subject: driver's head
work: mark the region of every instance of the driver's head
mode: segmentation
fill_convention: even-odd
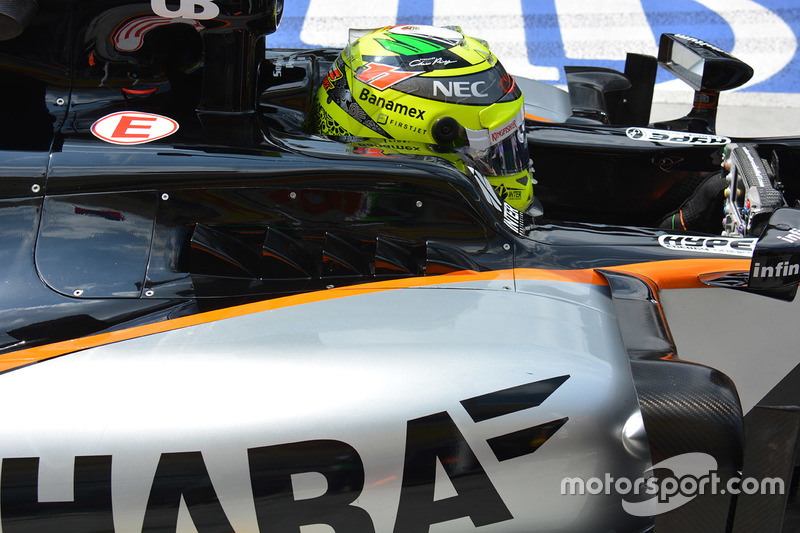
[[[312,117],[315,128],[320,133],[333,136],[379,138],[428,143],[455,150],[470,164],[486,176],[500,197],[519,210],[525,210],[533,198],[531,169],[524,126],[523,96],[513,77],[506,72],[484,42],[465,36],[456,28],[402,25],[364,32],[351,32],[351,41],[335,61],[318,91]]]

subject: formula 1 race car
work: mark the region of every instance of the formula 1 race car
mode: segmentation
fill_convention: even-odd
[[[629,54],[626,71],[568,66],[568,90],[517,77],[524,96],[526,140],[538,183],[530,209],[516,209],[480,172],[458,169],[442,154],[417,157],[401,148],[346,142],[307,131],[308,109],[341,50],[277,50],[264,44],[280,24],[283,0],[216,1],[19,0],[0,3],[0,272],[0,429],[0,530],[4,533],[39,532],[498,532],[789,531],[798,523],[796,450],[800,425],[797,368],[745,416],[734,381],[717,369],[679,359],[661,296],[701,291],[707,301],[738,292],[740,320],[726,327],[762,334],[748,317],[753,302],[770,302],[763,318],[785,312],[800,283],[800,138],[732,139],[715,133],[718,94],[746,83],[753,69],[711,44],[684,35],[662,35],[658,57]],[[649,119],[658,64],[696,88],[694,107],[689,116],[655,125]],[[770,479],[771,494],[752,484]]]

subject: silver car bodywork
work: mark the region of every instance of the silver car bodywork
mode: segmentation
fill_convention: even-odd
[[[379,284],[275,300],[208,317],[209,321],[80,351],[5,374],[0,392],[6,408],[0,418],[5,436],[0,445],[5,475],[18,458],[38,458],[38,505],[45,516],[48,502],[79,502],[88,458],[100,458],[99,470],[110,468],[110,486],[98,481],[94,488],[100,495],[110,490],[110,509],[98,504],[93,513],[112,513],[116,533],[137,532],[174,519],[176,531],[204,531],[220,512],[234,531],[264,531],[303,526],[302,531],[429,531],[503,531],[605,531],[610,523],[643,530],[651,520],[626,515],[619,495],[562,495],[564,478],[640,477],[650,463],[648,447],[636,447],[636,435],[622,435],[627,421],[641,418],[626,354],[607,286],[559,281],[521,280],[445,283],[435,285],[403,289]],[[526,430],[539,427],[539,442],[525,442]],[[199,487],[213,490],[211,499],[192,493]],[[499,401],[516,390],[522,402]]]

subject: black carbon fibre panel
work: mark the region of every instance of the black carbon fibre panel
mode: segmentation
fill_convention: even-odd
[[[627,53],[624,75],[631,81],[631,87],[624,92],[624,98],[621,103],[622,111],[620,119],[620,124],[638,126],[646,126],[650,121],[650,114],[654,90],[654,84],[657,73],[657,62],[655,57],[643,54]]]
[[[658,298],[657,290],[639,277],[608,270],[598,270],[608,281],[615,309],[617,313],[620,330],[628,356],[633,359],[659,359],[673,356],[677,350],[673,339],[668,327],[664,313]]]
[[[736,475],[742,464],[744,437],[743,418],[737,391],[732,381],[725,374],[705,366],[674,360],[631,360],[631,368],[650,446],[653,464],[686,453],[700,452],[714,456],[718,465],[717,474],[722,484]],[[657,516],[655,522],[655,532],[709,532],[726,531],[732,502],[730,494],[701,494],[681,507]]]

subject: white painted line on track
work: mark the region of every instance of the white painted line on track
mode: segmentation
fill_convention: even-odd
[[[555,12],[564,51],[564,64],[570,64],[570,59],[590,62],[594,60],[624,60],[626,52],[656,54],[658,35],[654,35],[646,16],[642,0],[554,0]],[[492,3],[489,10],[487,0],[432,0],[433,23],[437,25],[455,24],[462,27],[466,34],[487,40],[508,71],[516,75],[548,82],[558,80],[561,67],[538,65],[530,62],[525,24],[532,24],[523,15],[523,7],[536,0],[507,0]],[[694,0],[720,17],[730,27],[735,39],[732,54],[754,67],[755,75],[745,88],[770,79],[789,65],[798,47],[796,38],[790,26],[776,14],[754,0]],[[345,47],[349,28],[375,28],[398,23],[397,16],[401,0],[310,0],[299,37],[304,42],[314,46]],[[800,96],[794,93],[754,92],[731,92],[722,94],[721,105],[800,108]],[[655,103],[690,103],[694,92],[680,80],[673,80],[656,85]],[[692,35],[699,38],[710,38],[705,35]],[[651,11],[654,6],[644,3]]]
[[[797,48],[797,41],[791,28],[776,14],[752,0],[695,0],[699,3],[714,11],[728,23],[734,33],[735,41],[734,49],[730,53],[753,67],[755,72],[754,77],[745,87],[764,81],[781,71],[792,59]]]

